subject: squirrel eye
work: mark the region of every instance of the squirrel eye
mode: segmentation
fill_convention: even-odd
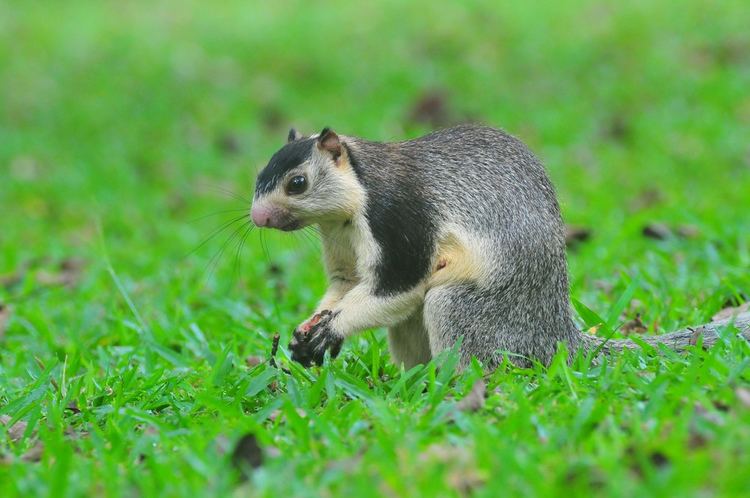
[[[303,175],[299,175],[291,178],[286,186],[286,190],[287,194],[294,195],[303,193],[307,187],[307,179]]]

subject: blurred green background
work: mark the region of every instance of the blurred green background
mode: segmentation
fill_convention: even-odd
[[[501,127],[523,139],[543,158],[557,186],[567,221],[593,227],[602,251],[620,251],[620,259],[639,256],[621,248],[644,223],[652,220],[698,224],[707,238],[724,238],[747,228],[745,212],[750,173],[750,152],[747,139],[750,122],[748,18],[745,2],[634,2],[619,7],[595,2],[543,2],[534,6],[473,2],[428,4],[423,2],[324,3],[284,2],[274,4],[229,1],[214,6],[198,2],[3,2],[0,7],[0,81],[2,96],[0,158],[3,169],[2,265],[8,270],[30,253],[36,256],[90,250],[98,223],[115,261],[135,265],[146,274],[162,268],[214,227],[189,225],[189,219],[235,204],[215,192],[221,187],[250,198],[254,175],[283,140],[291,124],[310,134],[328,124],[343,133],[381,140],[398,140],[469,118]],[[252,260],[253,240],[244,257]]]
[[[224,225],[249,206],[255,174],[284,142],[290,125],[310,134],[330,125],[339,133],[383,141],[400,140],[469,119],[500,127],[522,139],[542,158],[557,188],[566,222],[591,231],[591,237],[570,252],[572,295],[604,315],[632,280],[640,282],[622,321],[639,315],[652,333],[707,320],[721,307],[746,300],[750,290],[750,30],[750,9],[745,1],[552,1],[376,2],[22,1],[0,0],[0,301],[10,313],[0,337],[0,405],[21,418],[36,413],[48,416],[74,396],[84,405],[135,366],[141,379],[168,369],[193,372],[187,382],[195,387],[213,369],[217,353],[237,358],[267,353],[270,334],[280,330],[284,345],[288,332],[309,313],[325,286],[317,244],[303,234],[250,233],[242,247],[238,225]],[[29,383],[47,371],[59,372],[64,362],[71,376],[79,373],[80,392],[63,396],[51,389],[25,404],[11,405],[30,392]],[[18,465],[16,491],[44,489],[42,471]],[[656,240],[641,235],[644,227],[658,222],[683,233]],[[245,424],[238,417],[222,419],[228,432]],[[350,351],[370,351],[367,341],[352,340]],[[191,429],[208,439],[213,421]],[[196,328],[205,336],[199,347],[192,344]],[[190,400],[211,398],[197,387]],[[74,458],[99,455],[97,447]],[[77,489],[90,489],[82,476]],[[221,226],[227,228],[201,246]]]

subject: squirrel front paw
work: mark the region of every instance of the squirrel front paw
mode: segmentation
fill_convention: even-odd
[[[311,364],[321,365],[326,351],[330,351],[331,357],[335,357],[339,354],[344,338],[342,334],[332,328],[331,322],[335,315],[329,310],[324,310],[315,315],[295,329],[292,340],[289,344],[289,348],[292,354],[291,358],[308,368]]]

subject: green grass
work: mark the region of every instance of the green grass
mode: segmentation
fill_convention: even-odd
[[[442,92],[449,119],[477,118],[521,136],[543,159],[556,185],[567,222],[591,228],[594,236],[570,254],[572,296],[616,326],[640,314],[652,333],[706,321],[728,301],[741,302],[750,294],[750,34],[750,13],[744,1],[638,1],[609,7],[591,2],[426,2],[257,2],[0,2],[0,300],[11,312],[0,339],[0,415],[28,424],[19,438],[0,428],[0,496],[218,496],[243,493],[270,496],[475,496],[599,494],[609,496],[741,496],[750,486],[750,408],[739,399],[750,382],[748,346],[729,337],[713,350],[678,355],[633,352],[598,366],[557,362],[549,369],[501,369],[487,375],[488,399],[477,413],[457,411],[456,403],[482,374],[478,365],[454,376],[450,355],[432,365],[402,373],[389,363],[384,333],[375,330],[347,342],[339,360],[306,372],[289,363],[283,346],[277,357],[292,373],[247,363],[247,357],[268,357],[273,332],[280,332],[285,346],[292,328],[309,314],[325,286],[317,244],[298,234],[251,233],[239,253],[227,230],[201,247],[201,241],[248,204],[223,191],[250,198],[254,176],[293,125],[310,134],[329,124],[339,132],[386,140],[417,136],[431,127],[410,118],[412,106],[427,92]],[[253,431],[267,454],[263,464],[240,489],[229,454],[236,439]],[[698,228],[699,236],[658,241],[642,237],[642,226],[655,221]],[[620,314],[618,299],[633,292]],[[30,457],[43,445],[40,462]]]

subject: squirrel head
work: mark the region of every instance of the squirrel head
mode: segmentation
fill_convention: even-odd
[[[257,178],[251,215],[255,225],[288,231],[298,229],[311,224],[349,220],[359,211],[363,203],[363,190],[352,167],[345,137],[340,137],[330,128],[326,127],[317,135],[305,137],[292,127],[289,132],[286,144],[273,155],[267,165],[259,174]]]

